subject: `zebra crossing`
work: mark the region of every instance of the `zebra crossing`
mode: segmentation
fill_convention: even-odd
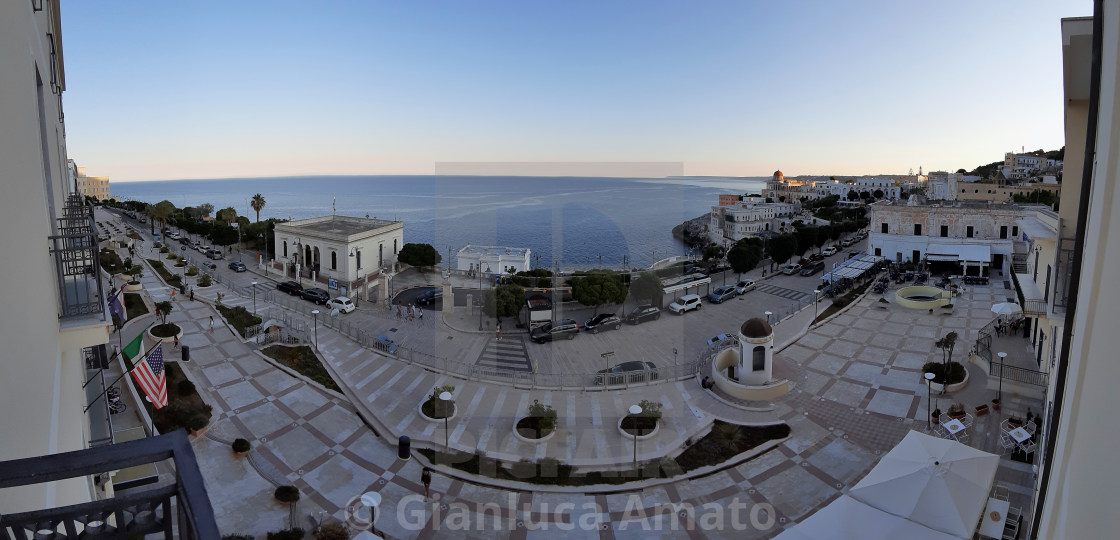
[[[781,287],[764,283],[756,284],[756,290],[779,297],[796,301],[808,300],[813,298],[813,293],[800,291]]]
[[[500,341],[490,338],[476,362],[476,366],[491,368],[500,368],[506,370],[526,372],[533,372],[533,365],[528,356],[523,339],[508,337]]]

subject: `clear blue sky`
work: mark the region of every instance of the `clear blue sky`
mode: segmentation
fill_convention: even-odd
[[[1063,145],[1060,17],[1092,15],[1090,0],[958,1],[566,1],[448,2],[282,1],[101,2],[64,0],[62,8],[67,91],[64,97],[70,155],[91,174],[126,180],[322,174],[432,174],[437,162],[504,161],[675,161],[690,175],[761,176],[781,168],[787,175],[904,173],[921,165],[926,170],[968,168],[998,160],[1011,149],[1055,149]]]

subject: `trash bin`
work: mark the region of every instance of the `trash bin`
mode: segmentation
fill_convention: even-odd
[[[190,352],[189,354],[190,347],[186,345],[181,345],[181,361],[190,361]]]
[[[399,437],[398,444],[398,458],[404,460],[410,459],[410,438],[403,435]]]

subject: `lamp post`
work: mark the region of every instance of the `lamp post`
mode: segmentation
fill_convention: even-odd
[[[452,397],[451,392],[443,391],[438,397],[442,403],[442,407],[445,423],[445,453],[449,452],[449,430],[448,426],[449,414],[449,409]]]
[[[253,303],[254,309],[253,308],[253,313],[255,316],[257,311],[256,302],[256,287],[258,283],[258,282],[254,280],[254,281],[250,282],[253,287]]]
[[[479,331],[483,330],[482,310],[483,302],[483,296],[482,281],[481,258],[478,270],[479,280],[479,298],[478,302],[479,308]]]
[[[819,294],[822,292],[818,289],[814,289],[813,294],[814,292],[814,300],[815,312],[814,323],[819,316]]]
[[[1001,366],[999,380],[999,387],[998,398],[1002,406],[1002,383],[1004,367],[1005,359],[1008,353],[1004,352],[998,352],[997,355],[1000,359]]]
[[[772,312],[770,311],[766,311],[765,314],[767,323],[769,324],[770,322],[770,318],[772,314]]]
[[[313,309],[312,313],[314,317],[314,341],[315,347],[317,350],[317,318],[319,313],[319,309]]]
[[[633,405],[629,407],[629,411],[630,415],[634,416],[635,420],[633,425],[635,433],[634,438],[633,463],[636,469],[636,456],[638,436],[637,434],[638,430],[637,420],[637,416],[641,414],[643,411],[642,407],[638,405]]]
[[[353,274],[350,270],[350,266],[348,263],[347,268],[348,285],[347,294],[351,297],[355,304],[355,307],[357,304],[357,295],[354,294],[353,289]],[[351,259],[355,259],[355,249],[351,248],[349,255]]]
[[[370,512],[370,522],[373,533],[376,537],[376,525],[375,527],[377,509],[382,499],[382,498],[379,492],[365,492],[361,497],[362,504],[368,508]]]
[[[935,374],[929,372],[925,372],[924,376],[927,382],[927,430],[932,430],[931,420],[931,416],[932,416],[930,407],[931,395],[931,385],[932,381],[935,377]]]

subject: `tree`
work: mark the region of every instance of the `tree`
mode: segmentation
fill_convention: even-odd
[[[164,200],[153,206],[153,215],[152,213],[153,220],[159,220],[161,227],[166,227],[168,218],[176,209],[172,202]]]
[[[855,189],[850,189],[846,197],[849,201],[854,201],[859,199],[859,193],[854,190]]]
[[[162,324],[167,324],[167,317],[170,312],[173,311],[174,307],[173,303],[168,300],[155,303],[155,307],[158,311],[160,320]]]
[[[620,277],[616,274],[605,272],[594,272],[589,275],[574,278],[572,282],[572,297],[583,306],[593,306],[595,310],[593,315],[597,315],[598,307],[605,304],[622,304],[625,300],[627,292]]]
[[[859,193],[859,198],[863,200],[866,200],[871,198],[871,194],[869,191],[865,190]]]
[[[877,199],[882,199],[884,195],[884,192],[880,189],[876,189],[873,193],[874,197]]]
[[[711,244],[703,248],[702,255],[704,261],[708,261],[713,259],[717,260],[722,259],[725,253],[725,249],[721,246],[715,244]]]
[[[738,274],[741,280],[741,274],[755,268],[762,259],[762,251],[760,246],[743,243],[736,243],[729,252],[727,257],[732,270]]]
[[[437,265],[441,261],[441,257],[437,250],[429,244],[407,243],[403,245],[398,254],[398,260],[403,263],[419,267],[431,267]]]
[[[228,207],[217,211],[215,215],[217,220],[225,224],[237,223],[238,218],[236,210],[232,207]]]
[[[810,249],[816,243],[818,230],[814,227],[798,227],[794,233],[796,239],[797,249],[793,252],[799,255],[802,255]]]
[[[210,216],[210,215],[214,210],[213,204],[209,203],[203,203],[196,208],[196,212],[199,219]]]
[[[632,281],[630,288],[630,295],[636,299],[647,299],[652,303],[657,303],[663,291],[660,280],[653,272],[643,271],[636,280]]]
[[[949,332],[947,335],[935,342],[935,346],[941,349],[943,353],[944,374],[947,378],[949,371],[949,365],[951,362],[953,353],[958,335],[956,332]]]
[[[256,193],[252,198],[250,202],[250,205],[256,213],[256,222],[260,222],[259,215],[261,210],[265,207],[266,203],[265,198],[260,193]]]
[[[769,243],[769,248],[772,259],[776,262],[780,262],[788,260],[797,253],[798,245],[798,241],[795,235],[790,233],[785,233],[772,237]]]
[[[961,174],[966,174],[967,172],[965,169],[961,168],[957,170],[956,173]]]
[[[487,291],[484,298],[483,307],[484,313],[488,316],[498,318],[516,316],[525,302],[524,289],[518,285],[507,284]]]

